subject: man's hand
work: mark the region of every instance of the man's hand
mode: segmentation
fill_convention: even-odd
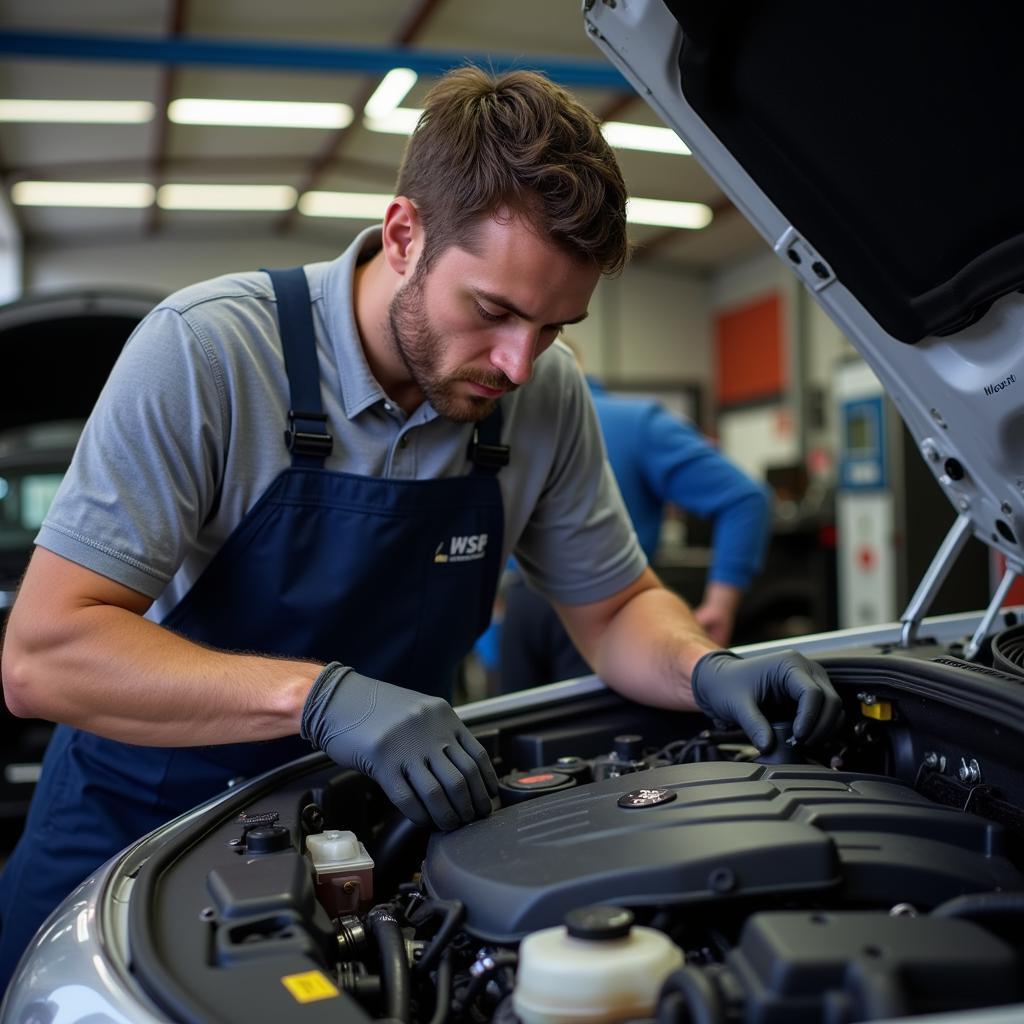
[[[491,796],[497,794],[497,778],[486,752],[463,724],[446,701],[361,675],[336,661],[326,666],[313,684],[302,711],[301,735],[343,767],[351,767],[373,778],[401,812],[415,823],[449,830],[491,813]]]
[[[839,723],[842,713],[842,704],[823,668],[793,650],[744,658],[725,650],[709,652],[695,664],[691,678],[693,696],[697,706],[721,728],[739,725],[762,753],[769,753],[774,745],[774,736],[763,710],[765,704],[777,709],[782,702],[797,702],[797,712],[793,728],[794,739],[807,744],[814,744],[827,738]]]
[[[736,615],[742,596],[742,590],[734,585],[713,581],[707,584],[701,604],[693,610],[694,618],[711,639],[722,646],[727,646],[731,638]]]

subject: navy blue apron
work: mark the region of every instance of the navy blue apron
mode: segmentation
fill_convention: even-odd
[[[310,297],[303,268],[269,272],[275,291],[292,406],[283,438],[293,459],[245,516],[189,592],[162,624],[196,641],[227,650],[342,661],[368,675],[423,692],[449,697],[459,661],[489,622],[500,569],[504,512],[496,473],[510,453],[500,442],[500,406],[474,430],[468,454],[475,466],[469,475],[437,480],[389,480],[328,471],[323,462],[334,446],[323,411]],[[60,725],[51,740],[23,836],[0,877],[0,990],[35,930],[53,907],[105,860],[142,835],[223,790],[230,779],[252,776],[311,751],[298,736],[271,741],[185,748],[139,747]]]

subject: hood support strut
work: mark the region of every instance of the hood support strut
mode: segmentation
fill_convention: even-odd
[[[972,521],[970,515],[962,514],[957,517],[935,555],[901,617],[902,628],[900,645],[905,648],[912,646],[916,639],[919,627],[952,567],[972,534]]]
[[[900,642],[900,647],[909,648],[915,642],[920,624],[951,569],[972,534],[972,518],[965,513],[957,517],[935,555],[901,617],[902,628]],[[1013,582],[1022,571],[1021,567],[1008,562],[1006,570],[964,653],[964,660],[971,661],[976,657],[993,622]]]

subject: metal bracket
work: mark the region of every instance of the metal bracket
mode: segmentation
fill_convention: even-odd
[[[920,624],[951,569],[972,534],[972,518],[966,514],[961,514],[955,521],[931,562],[900,620],[903,625],[900,642],[901,647],[910,647],[916,639]]]
[[[836,280],[834,273],[817,251],[792,227],[788,227],[784,233],[773,244],[774,251],[789,264],[798,277],[814,292],[819,292]]]

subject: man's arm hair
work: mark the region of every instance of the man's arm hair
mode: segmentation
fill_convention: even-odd
[[[296,733],[304,700],[321,667],[318,663],[225,652],[199,645],[143,617],[151,602],[148,597],[40,547],[36,549],[10,614],[2,658],[3,693],[9,710],[18,717],[38,717],[75,726],[121,741],[149,745],[199,745],[270,739]]]
[[[651,705],[679,710],[690,710],[696,707],[690,689],[690,676],[693,666],[705,653],[718,647],[701,629],[685,601],[664,587],[651,569],[647,568],[634,583],[604,600],[580,605],[555,604],[556,608],[577,648],[606,684],[629,698]]]

